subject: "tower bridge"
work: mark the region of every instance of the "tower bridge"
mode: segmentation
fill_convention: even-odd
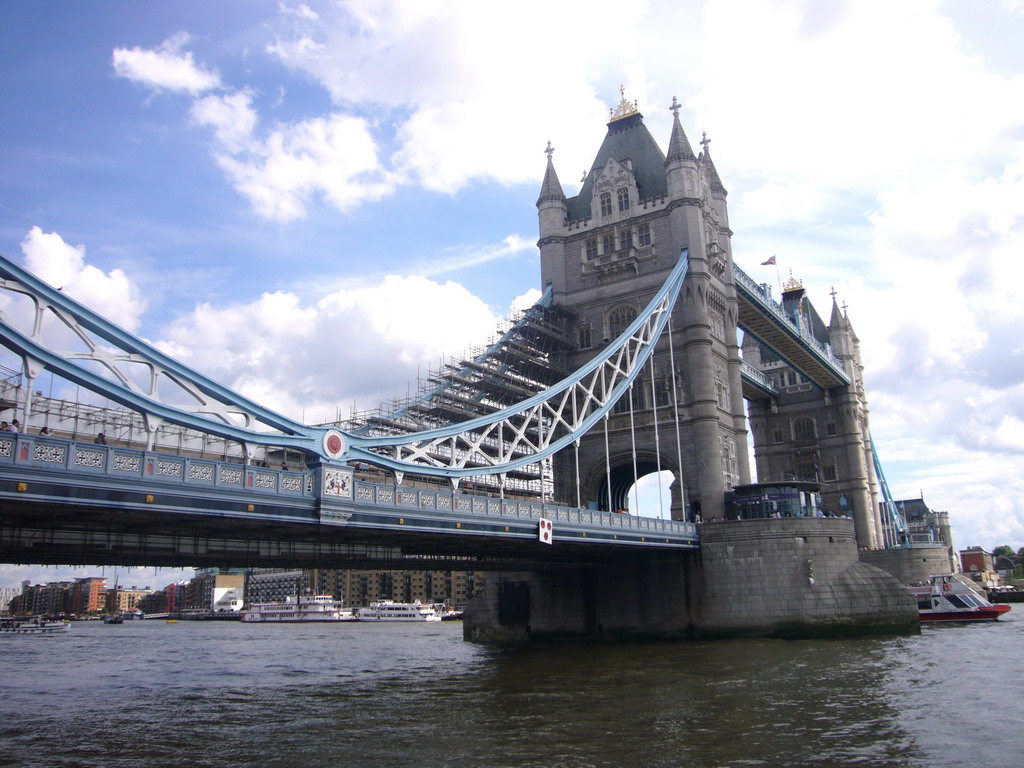
[[[676,102],[667,155],[654,141],[637,109],[623,98],[578,194],[566,197],[556,173],[551,145],[538,203],[543,297],[481,352],[429,377],[421,395],[336,424],[303,425],[229,390],[127,333],[4,258],[0,260],[0,289],[8,296],[0,321],[0,342],[20,358],[22,371],[10,405],[31,434],[0,436],[0,558],[16,562],[290,565],[358,564],[367,567],[463,567],[497,572],[465,630],[471,639],[501,641],[538,633],[617,631],[657,635],[777,632],[781,626],[885,631],[914,624],[913,603],[887,574],[859,561],[858,550],[882,547],[883,525],[874,497],[877,489],[858,342],[849,319],[836,305],[826,326],[799,284],[789,284],[778,303],[733,263],[726,195],[705,140],[695,155],[681,125]],[[34,389],[43,371],[90,390],[135,415],[133,434],[115,446],[82,442],[75,433],[33,434],[47,405]],[[815,481],[829,517],[728,522],[728,499],[752,480],[747,441],[751,438],[760,482]],[[626,514],[628,489],[645,473],[668,470],[674,477],[669,520]],[[169,426],[222,444],[219,458],[191,450],[167,452],[160,439]],[[293,470],[258,465],[288,455],[302,459]]]

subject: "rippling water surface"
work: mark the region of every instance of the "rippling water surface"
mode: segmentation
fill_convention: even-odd
[[[987,625],[924,627],[920,636],[836,641],[757,640],[617,645],[578,645],[503,651],[463,643],[460,624],[363,624],[274,626],[195,622],[75,623],[65,637],[0,637],[0,766],[253,766],[492,767],[677,766],[918,766],[922,768],[1021,764],[1024,721],[1024,612],[1015,608],[1007,620]]]

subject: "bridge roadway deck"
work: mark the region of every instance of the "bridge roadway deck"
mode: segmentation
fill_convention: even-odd
[[[483,570],[575,566],[692,550],[698,547],[697,527],[689,523],[361,480],[347,467],[325,466],[293,471],[29,435],[0,433],[0,562],[59,564],[254,567],[341,567],[436,570],[462,569]],[[539,519],[553,520],[553,544],[538,541]]]

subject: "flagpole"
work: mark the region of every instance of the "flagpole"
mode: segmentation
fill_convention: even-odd
[[[777,278],[779,286],[779,298],[780,304],[782,299],[782,289],[781,276],[777,261],[777,254],[773,254],[770,258],[763,262],[761,262],[761,266],[772,265],[776,267]]]

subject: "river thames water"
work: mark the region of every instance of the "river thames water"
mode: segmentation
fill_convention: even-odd
[[[793,766],[936,767],[1021,764],[1024,756],[1024,611],[1019,606],[996,624],[928,626],[915,636],[825,641],[750,640],[602,645],[561,645],[523,650],[500,650],[463,643],[460,622],[426,624],[246,625],[234,622],[130,622],[117,626],[80,621],[64,636],[0,638],[0,766],[321,767],[346,766],[430,768],[434,766],[513,768]]]

